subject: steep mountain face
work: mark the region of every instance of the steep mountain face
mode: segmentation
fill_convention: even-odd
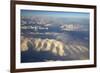
[[[64,44],[62,42],[52,39],[44,39],[36,38],[32,39],[31,37],[31,39],[25,38],[23,40],[22,38],[21,46],[21,50],[22,52],[27,51],[28,51],[28,43],[32,45],[33,46],[33,50],[34,49],[37,51],[48,51],[52,52],[52,53],[60,56],[64,56],[65,52],[64,54]]]
[[[23,39],[22,37],[21,44],[21,52],[23,53],[24,52],[28,52],[26,51],[30,50],[29,45],[33,46],[32,47],[31,50],[32,48],[34,52],[35,50],[37,53],[41,52],[39,53],[43,52],[46,53],[47,56],[49,54],[45,52],[49,52],[53,55],[51,56],[65,57],[67,57],[65,59],[69,56],[74,59],[74,58],[79,59],[88,59],[88,55],[87,57],[88,53],[87,55],[88,51],[88,48],[82,45],[76,44],[66,44],[61,41],[60,41],[53,39],[49,39],[45,38],[47,39],[35,38],[28,38],[24,37]],[[50,60],[52,60],[51,58]],[[33,54],[34,56],[34,53]]]

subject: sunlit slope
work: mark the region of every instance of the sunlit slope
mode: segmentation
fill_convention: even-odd
[[[44,51],[48,51],[55,55],[62,56],[67,56],[69,54],[75,56],[76,56],[80,55],[81,57],[79,58],[85,59],[88,57],[84,55],[86,54],[83,54],[88,52],[88,48],[82,45],[76,44],[66,44],[58,40],[52,39],[48,39],[34,38],[22,38],[21,41],[21,51],[24,52],[29,50],[29,48],[28,44],[31,44],[34,50],[38,51],[39,52]]]

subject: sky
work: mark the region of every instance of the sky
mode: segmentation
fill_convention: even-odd
[[[58,11],[60,12],[56,11],[45,11],[41,10],[43,11],[39,10],[21,10],[21,16],[32,16],[36,15],[45,16],[58,17],[69,18],[67,17],[72,18],[82,18],[89,19],[90,15],[89,13],[85,12],[66,12]]]

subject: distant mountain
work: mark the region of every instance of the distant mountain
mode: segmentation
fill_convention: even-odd
[[[44,28],[48,27],[46,28],[51,27],[58,27],[62,30],[67,31],[88,31],[89,29],[89,20],[87,19],[79,19],[75,18],[77,19],[73,18],[59,18],[55,17],[41,16],[35,15],[37,16],[28,16],[30,17],[21,16],[21,27],[24,28],[28,29],[26,28],[30,29],[29,28],[31,29],[33,27],[39,26],[42,27],[46,27]]]

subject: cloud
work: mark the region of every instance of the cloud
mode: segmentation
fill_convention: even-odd
[[[76,31],[81,29],[79,28],[83,27],[79,24],[65,24],[60,26],[61,30],[70,31]]]

